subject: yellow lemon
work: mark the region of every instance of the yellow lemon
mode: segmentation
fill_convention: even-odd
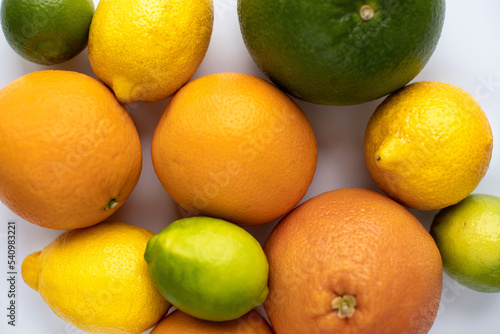
[[[477,186],[487,171],[491,157],[493,141],[491,127],[485,114],[476,100],[464,90],[449,84],[438,82],[418,82],[410,85],[390,95],[376,110],[369,121],[366,130],[364,143],[366,163],[373,179],[382,190],[391,197],[409,207],[424,210],[440,209],[457,203],[469,195]]]
[[[147,264],[143,257],[147,243],[154,234],[146,229],[119,222],[105,222],[87,228],[68,231],[60,235],[41,251],[33,253],[25,258],[22,265],[22,275],[27,285],[38,291],[44,300],[59,317],[76,327],[85,331],[104,334],[141,333],[153,326],[164,316],[170,305],[161,295],[155,287],[150,277]]]
[[[126,104],[141,101],[153,102],[162,100],[173,94],[192,77],[204,58],[210,41],[213,24],[213,0],[101,0],[98,5],[91,24],[89,36],[89,59],[95,75],[110,87],[122,103]]]

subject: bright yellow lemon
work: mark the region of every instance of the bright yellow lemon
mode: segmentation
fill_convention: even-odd
[[[59,317],[78,328],[92,333],[105,334],[139,334],[153,326],[164,316],[170,305],[161,295],[155,287],[148,273],[148,268],[143,256],[148,241],[154,234],[146,229],[119,222],[104,222],[91,227],[64,232],[41,251],[31,254],[24,259],[22,266],[22,276],[27,284],[40,293],[43,299]]]
[[[95,75],[113,89],[118,99],[125,104],[140,101],[155,102],[166,98],[174,93],[192,77],[204,58],[211,37],[213,22],[213,4],[211,0],[102,0],[98,5],[90,28],[89,43],[89,59]]]
[[[411,208],[426,210],[440,209],[457,203],[469,195],[476,187],[487,171],[491,157],[493,140],[491,128],[487,118],[477,101],[469,94],[462,89],[449,84],[438,82],[418,82],[410,85],[389,96],[377,109],[370,119],[366,130],[364,143],[366,163],[373,179],[382,190],[391,197]]]

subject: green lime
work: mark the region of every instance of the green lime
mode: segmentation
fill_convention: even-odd
[[[239,226],[220,219],[205,217],[193,217],[179,220],[172,223],[149,241],[145,255],[153,282],[165,298],[173,305],[184,312],[200,319],[216,321],[224,321],[238,318],[263,302],[267,298],[268,262],[259,242],[250,234]]]
[[[240,25],[245,43],[254,60],[270,79],[286,92],[300,99],[313,103],[331,105],[349,105],[367,102],[384,96],[402,87],[410,81],[422,70],[435,50],[443,26],[445,11],[445,0],[332,0],[328,1],[296,0],[281,1],[271,0],[239,0],[238,7]]]
[[[81,52],[87,45],[90,24],[94,13],[94,4],[92,0],[2,0],[1,11],[2,28],[7,41],[14,51],[24,58],[35,63],[49,65],[61,63],[72,58]]]
[[[435,217],[431,227],[431,233],[442,255],[444,270],[453,278],[463,285],[475,290],[483,292],[500,292],[500,198],[491,195],[473,194],[457,204],[441,210]]]

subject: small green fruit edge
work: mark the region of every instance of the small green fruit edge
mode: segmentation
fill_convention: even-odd
[[[456,204],[441,210],[435,216],[430,229],[431,234],[440,250],[443,261],[443,268],[447,274],[461,284],[475,291],[493,293],[500,292],[500,198],[495,196],[482,194],[473,194]]]
[[[86,48],[88,40],[89,30],[95,8],[93,0],[2,0],[1,9],[1,22],[3,32],[8,43],[14,51],[25,59],[31,62],[44,65],[52,65],[64,62],[74,57]]]

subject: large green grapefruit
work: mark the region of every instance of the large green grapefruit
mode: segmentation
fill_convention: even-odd
[[[367,102],[384,96],[402,87],[414,78],[424,67],[436,48],[442,29],[445,13],[445,0],[439,0],[289,0],[238,0],[238,12],[241,29],[246,46],[259,67],[283,90],[300,99],[313,103],[329,105],[351,105]]]

